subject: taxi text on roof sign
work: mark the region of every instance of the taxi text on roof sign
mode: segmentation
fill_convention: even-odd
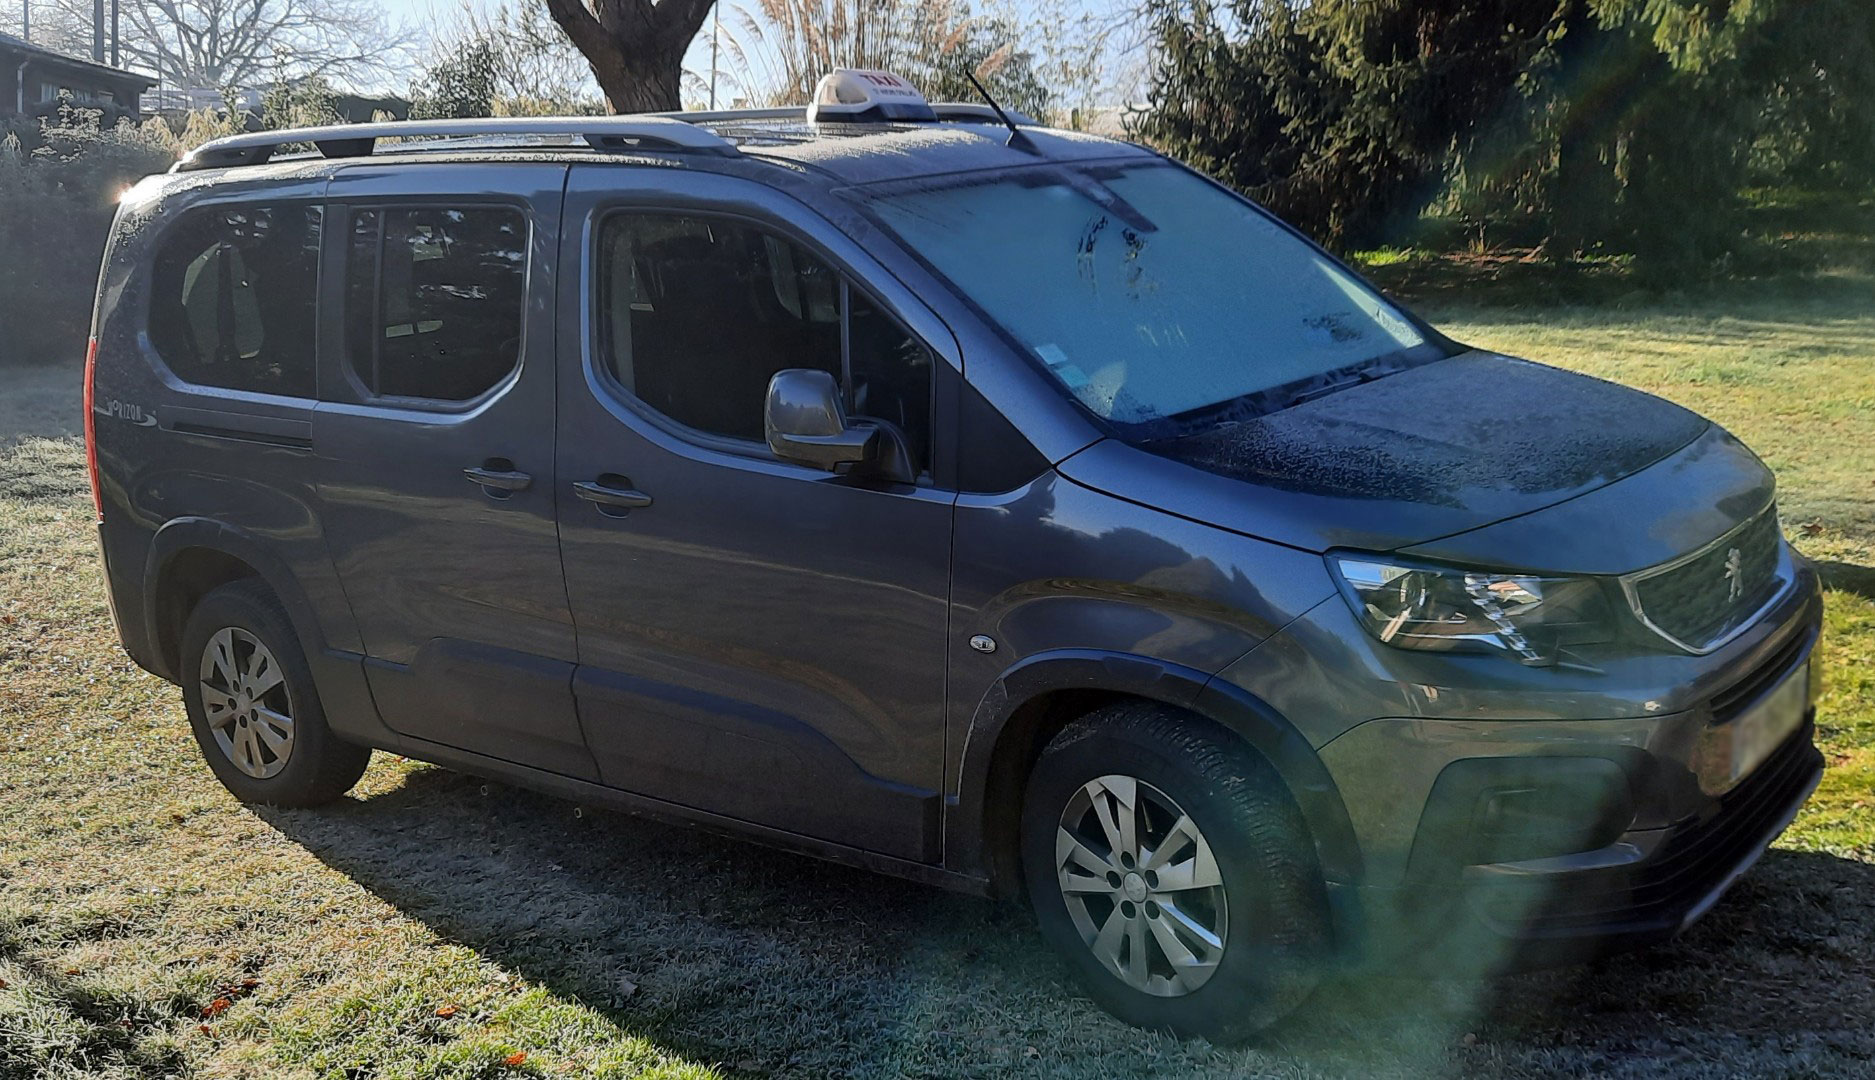
[[[923,94],[905,79],[891,72],[860,69],[835,69],[819,81],[807,119],[812,122],[932,121],[937,117]]]

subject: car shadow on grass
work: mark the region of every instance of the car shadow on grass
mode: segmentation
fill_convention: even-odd
[[[674,1053],[747,1071],[824,1075],[968,1075],[1009,1070],[1098,1077],[1168,1070],[1186,1074],[1536,1075],[1581,1069],[1642,1074],[1867,1069],[1875,1054],[1866,1018],[1875,1014],[1875,865],[1821,854],[1774,851],[1699,925],[1675,943],[1585,966],[1486,980],[1369,977],[1329,979],[1308,1008],[1253,1047],[1228,1051],[1133,1031],[1100,1014],[1074,990],[1021,905],[975,899],[691,830],[573,804],[434,768],[415,769],[392,790],[313,811],[261,810],[262,817],[331,866],[448,940],[462,944]]]
[[[1827,587],[1855,594],[1869,600],[1875,600],[1875,568],[1842,561],[1825,559],[1816,561],[1817,569]]]

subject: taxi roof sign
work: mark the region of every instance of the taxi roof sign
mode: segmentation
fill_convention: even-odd
[[[898,121],[936,121],[936,113],[922,93],[905,79],[891,72],[848,68],[837,68],[820,79],[805,118],[811,123],[840,123]]]

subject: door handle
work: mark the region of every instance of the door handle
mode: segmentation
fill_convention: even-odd
[[[462,473],[466,478],[484,488],[509,493],[525,490],[531,485],[531,475],[510,469],[499,469],[484,466],[465,468]]]
[[[574,482],[573,486],[576,496],[601,508],[630,509],[646,507],[652,504],[652,497],[630,486],[630,482],[627,478],[608,475],[597,481]]]

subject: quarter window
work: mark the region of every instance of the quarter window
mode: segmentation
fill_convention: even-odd
[[[795,243],[745,224],[713,218],[641,214],[609,217],[601,231],[601,329],[604,365],[622,388],[655,411],[698,432],[752,442],[762,441],[764,404],[769,381],[778,371],[800,368],[825,370],[841,381],[849,416],[889,421],[905,434],[920,472],[928,466],[932,367],[928,352],[822,260]]]
[[[179,378],[205,387],[303,397],[313,397],[315,384],[315,309],[322,216],[319,207],[299,205],[228,205],[195,210],[184,217],[160,245],[152,280],[151,339],[165,362]]]
[[[921,473],[929,466],[933,367],[929,351],[861,293],[848,290],[849,415],[888,420],[906,433],[914,464]]]
[[[347,352],[352,371],[369,395],[461,403],[481,396],[506,378],[520,363],[527,263],[527,227],[524,215],[511,208],[374,208],[353,210],[347,262]]]

